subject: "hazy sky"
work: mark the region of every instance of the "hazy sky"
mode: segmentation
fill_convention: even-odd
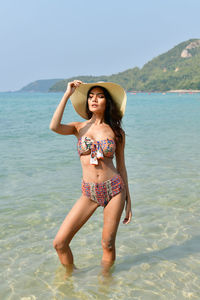
[[[167,51],[181,42],[193,38],[200,38],[200,0],[98,0],[78,0],[74,1],[62,0],[0,0],[0,91],[17,90],[31,82],[40,79],[65,78],[81,75],[110,75],[136,66],[141,67],[155,56]]]

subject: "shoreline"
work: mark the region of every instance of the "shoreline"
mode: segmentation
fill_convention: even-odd
[[[144,91],[136,90],[131,90],[125,92],[132,94],[143,93],[151,94],[152,93],[160,93],[164,94],[169,93],[200,93],[200,90],[186,89],[178,89],[176,90],[158,91],[147,91],[149,90]],[[0,94],[7,93],[31,93],[29,94],[40,93],[45,94],[45,93],[49,94],[54,93],[63,93],[63,91],[46,92],[42,91],[0,91]]]
[[[156,93],[160,93],[164,94],[169,93],[200,93],[200,90],[196,90],[188,89],[189,90],[183,89],[179,89],[181,90],[176,90],[160,91],[137,91],[133,90],[131,91],[127,91],[127,93],[135,94],[138,93],[149,93],[147,94]]]
[[[171,93],[200,93],[200,90],[196,90],[188,89],[190,90],[184,89],[180,89],[182,90],[170,90],[166,92]]]

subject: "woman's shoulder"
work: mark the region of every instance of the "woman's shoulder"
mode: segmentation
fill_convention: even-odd
[[[125,137],[125,131],[121,128],[120,127],[119,131],[122,136]]]
[[[125,131],[121,128],[120,128],[118,133],[120,134],[117,136],[116,137],[116,144],[121,146],[125,144]]]

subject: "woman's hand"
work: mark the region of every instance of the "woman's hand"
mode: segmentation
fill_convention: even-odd
[[[69,97],[73,94],[76,88],[80,86],[81,83],[82,85],[82,81],[78,80],[74,80],[73,82],[69,82],[67,86],[66,92],[64,93],[67,93]]]
[[[131,202],[130,200],[126,200],[126,205],[125,210],[126,214],[124,219],[123,224],[127,224],[130,223],[130,222],[132,218]]]

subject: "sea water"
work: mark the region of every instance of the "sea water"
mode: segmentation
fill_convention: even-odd
[[[53,114],[62,97],[62,93],[0,93],[0,146],[1,152],[0,161],[1,238],[0,245],[1,250],[0,261],[1,272],[0,289],[0,299],[26,300],[43,299],[146,299],[200,299],[200,135],[200,94],[128,94],[126,113],[123,120],[126,137],[125,155],[130,193],[132,198],[133,220],[129,225],[122,225],[123,216],[119,226],[116,243],[117,255],[109,277],[102,276],[100,264],[102,254],[101,237],[103,222],[103,209],[99,208],[72,240],[71,246],[78,271],[67,277],[52,245],[54,237],[67,213],[81,194],[81,169],[76,147],[76,137],[59,135],[48,129]],[[63,123],[82,120],[75,112],[69,100],[63,116]]]

